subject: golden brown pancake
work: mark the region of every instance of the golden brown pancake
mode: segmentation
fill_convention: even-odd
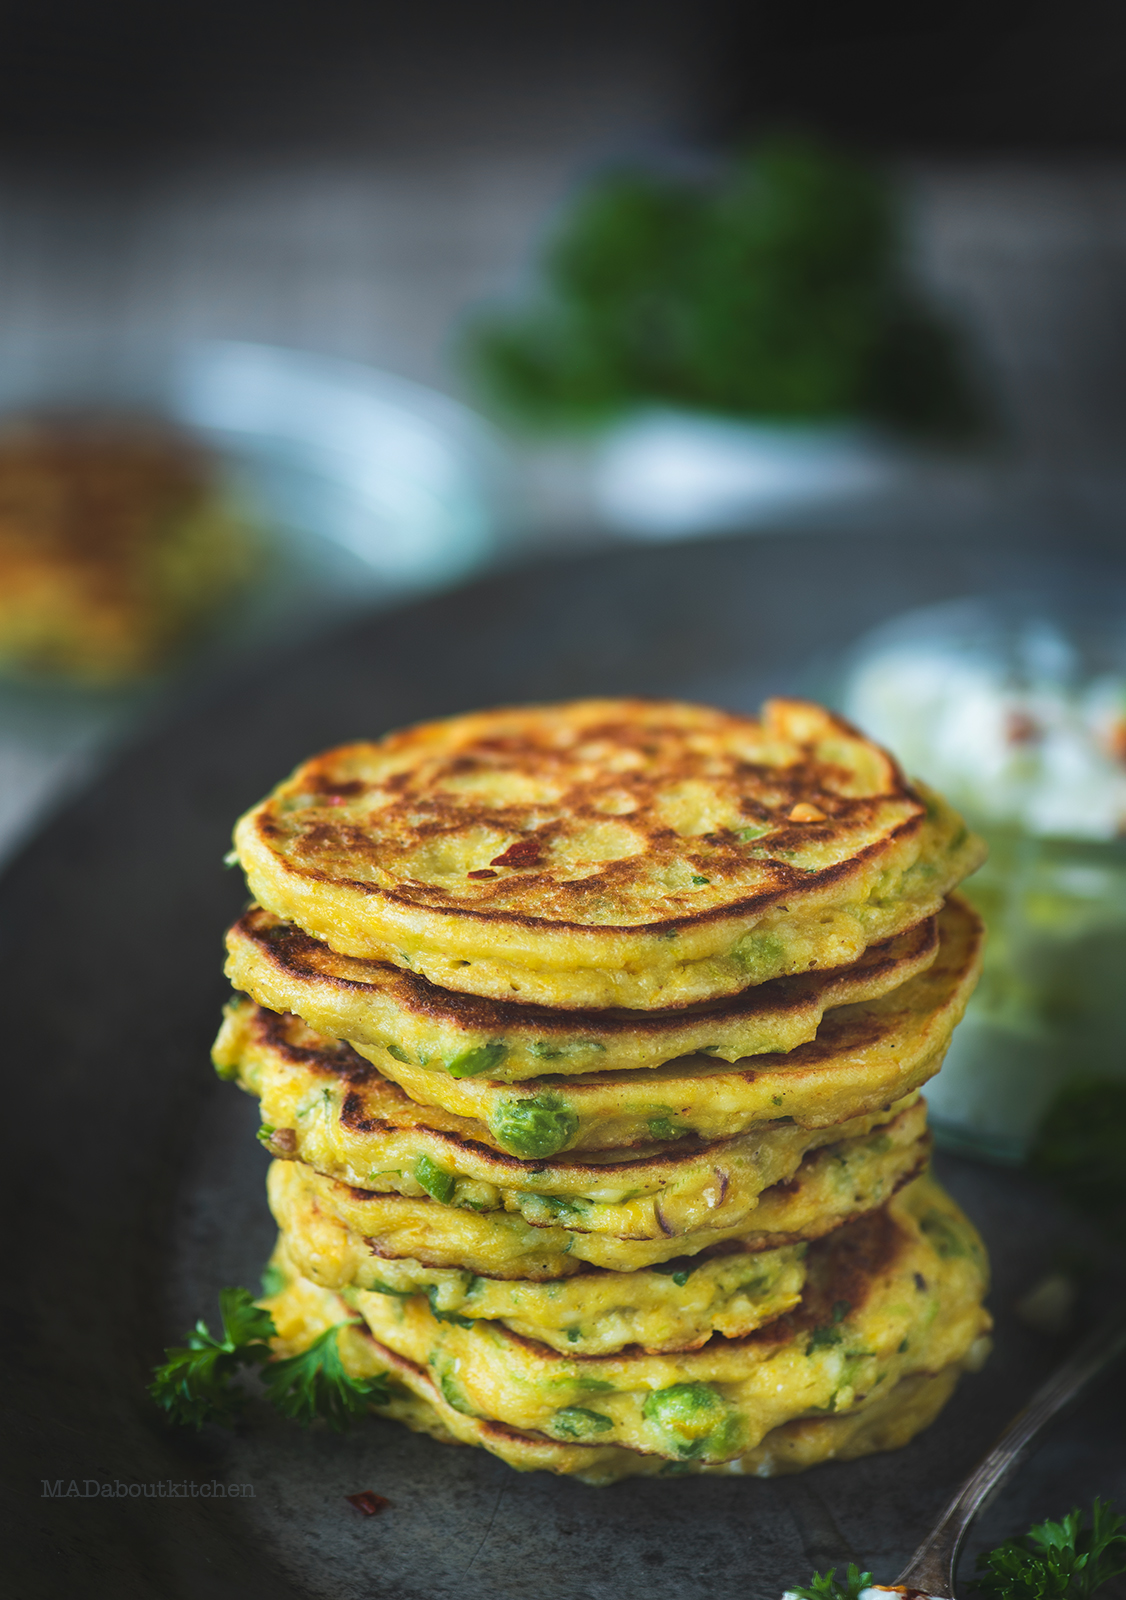
[[[321,1034],[361,1044],[380,1062],[385,1056],[463,1077],[485,1076],[495,1081],[514,1082],[547,1074],[571,1075],[652,1067],[699,1052],[730,1062],[766,1052],[786,1052],[814,1037],[826,1009],[881,997],[930,965],[939,949],[936,918],[930,918],[903,933],[868,948],[852,966],[781,978],[748,988],[715,1006],[655,1011],[560,1010],[495,1000],[441,989],[419,974],[392,964],[344,956],[259,907],[253,907],[228,931],[226,973],[233,985],[273,1012],[297,1014]]]
[[[794,1310],[740,1339],[715,1336],[697,1349],[653,1355],[634,1347],[604,1356],[569,1356],[494,1323],[438,1319],[426,1300],[353,1290],[336,1297],[292,1276],[283,1241],[276,1261],[293,1285],[267,1303],[278,1322],[280,1354],[304,1347],[321,1329],[355,1309],[374,1337],[368,1352],[360,1331],[347,1330],[339,1345],[345,1358],[381,1365],[430,1400],[409,1374],[425,1372],[453,1413],[565,1444],[611,1446],[673,1461],[720,1464],[744,1459],[775,1429],[816,1413],[840,1416],[861,1412],[904,1379],[925,1377],[967,1361],[991,1322],[981,1305],[988,1270],[980,1240],[962,1213],[931,1179],[922,1177],[883,1209],[842,1228],[810,1250],[802,1299]]]
[[[955,896],[940,914],[940,951],[930,967],[880,999],[827,1011],[816,1038],[783,1055],[771,1054],[732,1064],[697,1054],[652,1069],[540,1078],[509,1085],[486,1078],[459,1079],[364,1046],[358,1054],[372,1056],[380,1074],[397,1082],[417,1104],[441,1109],[472,1126],[471,1137],[524,1160],[544,1160],[560,1152],[620,1150],[678,1138],[711,1141],[788,1119],[803,1128],[838,1126],[853,1117],[881,1112],[924,1084],[938,1069],[980,971],[982,935],[981,921],[966,902]],[[256,1093],[264,1068],[281,1058],[265,1038],[278,1039],[273,1025],[256,1018],[244,1005],[238,1006],[216,1040],[215,1059],[220,1073],[241,1074]],[[344,1080],[362,1097],[362,1067],[335,1044],[322,1056],[313,1037],[290,1024],[289,1044],[312,1047],[317,1060],[305,1059],[337,1113],[321,1122],[319,1137],[343,1139]],[[271,1071],[268,1123],[299,1138],[295,1106],[313,1084]],[[361,1111],[348,1137],[360,1131]]]
[[[230,1005],[212,1053],[217,1071],[261,1097],[264,1122],[281,1133],[280,1153],[316,1152],[315,1163],[340,1174],[377,1167],[384,1125],[400,1124],[409,1113],[379,1081],[390,1078],[427,1112],[412,1119],[515,1157],[541,1162],[561,1151],[620,1151],[693,1139],[710,1141],[785,1121],[804,1127],[837,1127],[853,1117],[879,1113],[922,1085],[937,1069],[978,975],[981,953],[982,923],[965,901],[955,896],[940,914],[940,952],[928,968],[880,999],[827,1011],[817,1037],[789,1052],[731,1064],[700,1055],[681,1058],[659,1068],[533,1079],[510,1085],[487,1078],[461,1079],[366,1046],[359,1052],[341,1041],[324,1037],[291,1014],[282,1019],[242,997]],[[317,1118],[306,1112],[317,1101]]]
[[[770,700],[758,720],[676,701],[590,700],[470,714],[336,749],[305,763],[235,827],[236,849],[254,896],[265,908],[345,955],[407,967],[443,988],[529,1005],[655,1010],[708,1002],[787,974],[850,965],[867,948],[932,916],[957,882],[980,863],[983,848],[941,799],[909,786],[891,757],[827,711],[802,701]]]
[[[302,1165],[301,1178],[314,1190],[319,1208],[344,1223],[373,1255],[392,1260],[409,1257],[427,1265],[459,1267],[485,1276],[547,1280],[571,1276],[594,1266],[625,1273],[714,1249],[770,1250],[822,1236],[848,1219],[879,1205],[925,1166],[930,1150],[923,1105],[917,1103],[883,1126],[810,1152],[790,1177],[761,1192],[753,1209],[727,1220],[720,1205],[713,1225],[649,1205],[657,1220],[633,1237],[589,1229],[581,1208],[545,1196],[538,1221],[532,1209],[478,1211],[468,1204],[444,1204],[428,1196],[417,1198],[392,1190],[370,1190],[349,1186]],[[285,1170],[299,1164],[286,1162],[270,1181],[272,1186],[291,1182]],[[715,1173],[714,1196],[723,1196],[723,1168]],[[697,1222],[688,1232],[684,1222]]]
[[[934,1373],[903,1378],[862,1407],[840,1414],[800,1418],[770,1430],[757,1447],[734,1460],[716,1464],[698,1460],[676,1461],[615,1446],[561,1442],[458,1412],[445,1399],[429,1372],[373,1341],[365,1341],[351,1328],[339,1335],[345,1368],[358,1381],[384,1371],[392,1377],[392,1392],[388,1404],[371,1409],[441,1443],[474,1446],[485,1449],[518,1471],[550,1471],[599,1487],[634,1476],[735,1475],[763,1478],[792,1474],[830,1460],[844,1461],[901,1448],[933,1423],[953,1393],[963,1370],[978,1370],[987,1341],[984,1336],[968,1357]],[[298,1291],[293,1289],[286,1308],[291,1323],[296,1323]]]
[[[263,1122],[260,1138],[274,1154],[297,1160],[356,1188],[417,1197],[430,1194],[441,1203],[483,1212],[516,1212],[535,1226],[567,1218],[570,1228],[639,1239],[733,1226],[754,1208],[763,1190],[791,1177],[810,1150],[865,1135],[889,1122],[918,1097],[913,1094],[885,1109],[814,1130],[785,1121],[719,1140],[670,1139],[630,1148],[527,1161],[500,1150],[476,1122],[417,1104],[344,1045],[322,1039],[294,1017],[282,1018],[243,1002],[229,1014],[216,1054],[236,1064],[240,1085],[261,1098]]]
[[[456,1268],[428,1267],[414,1259],[379,1257],[319,1199],[316,1181],[299,1162],[278,1162],[270,1169],[270,1206],[285,1236],[290,1259],[301,1274],[326,1289],[355,1287],[400,1297],[423,1294],[439,1317],[502,1321],[514,1331],[568,1354],[605,1354],[634,1343],[650,1351],[686,1349],[703,1343],[716,1331],[736,1338],[794,1308],[805,1281],[805,1243],[758,1251],[726,1249],[717,1254],[676,1258],[673,1262],[633,1272],[614,1272],[592,1267],[561,1280],[494,1278]]]

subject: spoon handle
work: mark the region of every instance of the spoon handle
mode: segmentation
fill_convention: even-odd
[[[1121,1305],[1092,1331],[1006,1428],[996,1444],[964,1484],[896,1581],[896,1588],[917,1590],[938,1600],[954,1600],[954,1582],[959,1551],[968,1528],[976,1514],[1033,1447],[1042,1429],[1099,1373],[1126,1349],[1126,1304]]]

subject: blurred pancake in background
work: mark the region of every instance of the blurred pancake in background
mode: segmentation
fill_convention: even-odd
[[[0,667],[24,675],[41,675],[109,686],[148,675],[168,662],[255,570],[254,543],[249,528],[229,502],[213,462],[190,437],[146,419],[57,416],[9,422],[0,432]]]

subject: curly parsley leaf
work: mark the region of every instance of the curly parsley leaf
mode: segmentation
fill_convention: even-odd
[[[220,1292],[220,1306],[226,1338],[236,1348],[247,1349],[253,1345],[265,1345],[277,1332],[271,1314],[259,1306],[250,1292],[244,1288],[228,1288]]]
[[[386,1403],[390,1394],[387,1374],[356,1381],[346,1372],[340,1357],[336,1335],[349,1323],[338,1323],[321,1334],[305,1351],[288,1359],[273,1359],[269,1341],[278,1334],[271,1314],[258,1306],[248,1289],[224,1288],[219,1295],[224,1337],[216,1339],[201,1319],[183,1345],[165,1350],[166,1361],[156,1368],[148,1393],[175,1422],[200,1427],[208,1421],[226,1424],[233,1422],[245,1398],[231,1382],[241,1367],[258,1366],[269,1398],[282,1414],[304,1425],[320,1417],[340,1432],[371,1403]]]
[[[973,1586],[992,1600],[1087,1600],[1107,1582],[1126,1571],[1126,1519],[1097,1497],[1093,1504],[1090,1527],[1083,1526],[1083,1515],[1077,1507],[1057,1522],[1047,1521],[1033,1527],[1023,1539],[1009,1540],[977,1560],[977,1568],[982,1573]]]
[[[808,1587],[796,1587],[786,1591],[786,1600],[858,1600],[859,1593],[872,1583],[872,1572],[860,1573],[855,1563],[850,1563],[844,1579],[838,1582],[835,1567],[824,1574],[815,1573]]]
[[[147,1392],[175,1422],[201,1427],[205,1421],[231,1422],[243,1399],[230,1382],[241,1366],[263,1364],[270,1355],[269,1339],[277,1332],[270,1314],[257,1306],[249,1290],[230,1286],[219,1293],[224,1337],[215,1339],[201,1318],[183,1346],[166,1348],[166,1361],[154,1369],[154,1380]]]
[[[1108,1502],[1095,1498],[1089,1526],[1085,1526],[1082,1512],[1076,1508],[1057,1522],[1049,1520],[1033,1527],[1022,1539],[1009,1540],[977,1558],[977,1569],[982,1575],[971,1585],[991,1600],[1088,1600],[1110,1580],[1126,1573],[1126,1517],[1116,1512]],[[837,1580],[835,1568],[824,1574],[815,1573],[808,1586],[788,1589],[783,1600],[859,1600],[860,1592],[871,1584],[873,1576],[850,1563],[844,1580]]]
[[[262,1374],[270,1399],[282,1414],[305,1426],[321,1416],[334,1430],[343,1431],[356,1419],[364,1415],[370,1403],[385,1404],[390,1397],[387,1374],[379,1374],[365,1380],[354,1380],[345,1370],[339,1352],[337,1335],[349,1323],[339,1323],[327,1329],[306,1350],[295,1356],[270,1363]]]

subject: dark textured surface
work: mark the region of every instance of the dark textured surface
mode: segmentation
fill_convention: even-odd
[[[32,1597],[384,1596],[402,1600],[608,1600],[770,1597],[851,1549],[889,1580],[965,1471],[1064,1349],[1012,1320],[1012,1299],[1064,1253],[1099,1247],[1036,1186],[1018,1177],[948,1160],[943,1175],[985,1232],[997,1271],[998,1352],[983,1373],[967,1380],[936,1427],[903,1452],[779,1482],[669,1479],[596,1491],[541,1475],[522,1478],[484,1454],[440,1447],[378,1422],[344,1439],[296,1430],[255,1408],[239,1433],[183,1434],[162,1428],[143,1393],[149,1365],[200,1311],[214,1321],[218,1286],[253,1279],[270,1244],[253,1104],[213,1080],[206,1059],[222,997],[221,932],[244,898],[240,881],[219,867],[233,817],[303,756],[334,741],[489,702],[588,692],[691,693],[752,707],[765,689],[795,686],[865,627],[907,605],[1025,581],[1030,550],[968,532],[941,544],[884,537],[765,538],[613,554],[495,577],[265,666],[142,745],[31,844],[0,886],[0,1001],[4,1013],[6,1150],[4,1437],[15,1512],[5,1560],[12,1593]],[[1063,1422],[982,1524],[984,1538],[1103,1491],[1126,1503],[1126,1385],[1120,1371]],[[250,1499],[44,1499],[41,1480],[211,1481],[251,1484]],[[389,1496],[392,1509],[365,1520],[341,1498],[364,1488]],[[1110,542],[1098,557],[1105,572],[1120,561]]]

